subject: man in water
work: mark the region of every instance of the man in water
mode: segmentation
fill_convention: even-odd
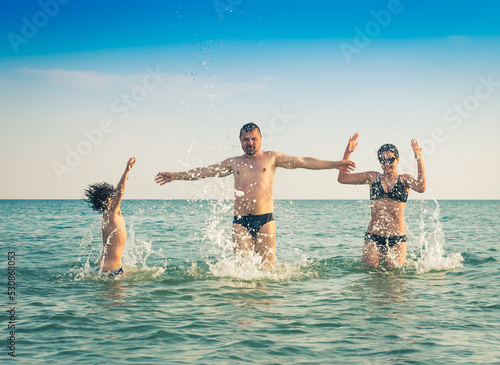
[[[123,271],[121,264],[121,258],[126,240],[127,236],[124,218],[121,213],[120,205],[124,192],[129,172],[137,160],[133,157],[128,160],[126,168],[120,180],[117,185],[116,190],[112,185],[105,182],[91,185],[84,191],[84,200],[91,204],[93,210],[103,213],[102,227],[103,249],[100,257],[97,263],[97,269],[112,276],[122,275]]]
[[[276,235],[276,227],[273,214],[273,179],[277,167],[292,169],[300,168],[316,170],[325,169],[343,169],[352,170],[355,165],[352,161],[345,160],[339,161],[326,161],[308,157],[292,157],[279,152],[260,150],[262,137],[259,127],[253,123],[247,123],[240,129],[240,141],[244,154],[240,156],[229,158],[220,163],[183,172],[159,172],[154,180],[161,185],[176,180],[196,180],[209,177],[223,177],[233,174],[235,198],[234,204],[233,241],[235,245],[235,252],[254,252],[261,256],[264,263],[270,267],[274,267],[275,257]]]

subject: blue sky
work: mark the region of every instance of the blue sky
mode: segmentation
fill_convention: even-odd
[[[160,188],[153,183],[156,171],[175,171],[218,162],[227,157],[241,153],[237,137],[240,126],[254,120],[264,131],[263,149],[273,149],[292,155],[340,160],[349,135],[360,131],[360,146],[352,157],[360,170],[379,170],[374,153],[382,143],[395,142],[404,157],[399,172],[416,173],[415,163],[411,158],[410,138],[417,138],[424,147],[429,189],[424,195],[411,194],[413,198],[461,199],[500,199],[498,189],[481,189],[500,179],[498,155],[500,80],[500,4],[496,1],[338,1],[282,2],[235,0],[187,1],[114,1],[40,0],[9,3],[0,23],[0,78],[2,134],[0,147],[4,160],[1,198],[79,198],[86,184],[105,180],[116,184],[129,156],[137,156],[127,193],[128,198],[230,198],[232,178],[197,182],[176,182]],[[367,187],[338,185],[335,171],[295,171],[277,171],[275,198],[363,199],[368,197]]]

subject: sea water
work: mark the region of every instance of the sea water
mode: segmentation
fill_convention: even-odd
[[[326,201],[280,200],[275,202],[277,233],[277,262],[273,271],[262,267],[257,256],[243,262],[233,255],[231,236],[232,208],[230,201],[122,201],[122,210],[127,226],[128,238],[122,260],[126,274],[118,279],[96,274],[93,270],[102,246],[101,218],[82,201],[56,201],[2,200],[0,204],[2,302],[0,360],[14,360],[21,364],[406,364],[500,364],[500,266],[499,261],[500,201],[408,201],[405,214],[408,242],[408,261],[403,268],[390,272],[380,269],[370,270],[361,266],[361,250],[370,212],[370,201]]]

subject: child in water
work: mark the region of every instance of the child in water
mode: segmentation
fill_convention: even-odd
[[[111,276],[117,276],[122,274],[121,258],[126,240],[127,236],[124,218],[121,213],[120,205],[124,192],[129,172],[137,160],[133,157],[128,160],[126,168],[120,180],[117,185],[116,190],[112,185],[105,182],[90,185],[84,192],[84,200],[90,204],[93,210],[103,214],[102,227],[103,249],[100,257],[97,263],[97,270],[107,273]]]

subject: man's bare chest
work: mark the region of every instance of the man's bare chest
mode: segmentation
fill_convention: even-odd
[[[271,163],[263,163],[260,162],[256,163],[243,163],[239,164],[233,169],[233,173],[236,181],[245,182],[249,182],[262,183],[271,179],[274,175],[275,170]]]

